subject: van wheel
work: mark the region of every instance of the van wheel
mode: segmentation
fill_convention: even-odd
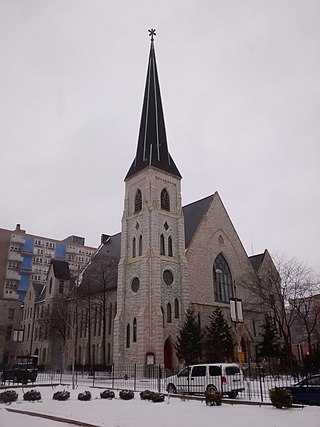
[[[231,392],[230,392],[227,394],[229,398],[233,399],[237,397],[238,396],[238,392],[234,391],[233,391]]]
[[[207,391],[217,391],[217,388],[213,385],[208,385],[207,387]]]
[[[170,394],[176,394],[177,392],[176,387],[174,386],[175,385],[170,383],[167,387],[167,392]]]

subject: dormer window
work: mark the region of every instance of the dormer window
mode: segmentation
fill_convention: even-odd
[[[164,188],[161,193],[161,209],[168,211],[170,211],[170,199],[168,191]]]
[[[138,189],[136,193],[135,200],[134,213],[137,213],[141,211],[142,209],[142,194],[140,189]]]

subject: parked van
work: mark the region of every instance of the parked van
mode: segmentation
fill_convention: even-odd
[[[206,390],[211,389],[216,390],[231,398],[237,397],[238,393],[245,390],[243,374],[239,366],[234,363],[217,363],[215,364],[200,364],[187,366],[176,375],[167,378],[167,386],[166,388],[169,393],[176,393],[203,394]]]

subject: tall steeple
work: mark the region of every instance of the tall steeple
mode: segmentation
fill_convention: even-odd
[[[151,166],[159,169],[181,178],[181,175],[172,158],[168,150],[164,117],[161,99],[160,88],[156,63],[154,40],[155,30],[149,30],[151,38],[151,42],[143,105],[136,155],[136,156],[124,180],[126,180],[145,168]]]

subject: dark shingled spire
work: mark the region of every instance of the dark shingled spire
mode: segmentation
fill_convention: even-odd
[[[149,59],[144,97],[138,142],[136,156],[124,180],[126,180],[145,168],[151,166],[167,172],[180,178],[182,178],[172,158],[169,153],[168,149],[163,111],[157,69],[153,38],[152,36]]]

